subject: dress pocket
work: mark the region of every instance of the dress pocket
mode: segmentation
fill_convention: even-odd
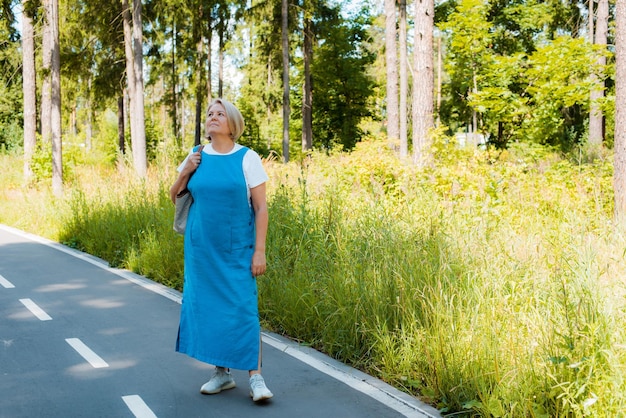
[[[233,226],[231,229],[231,250],[237,250],[247,248],[252,249],[254,246],[254,229],[252,225],[243,225],[239,226]]]

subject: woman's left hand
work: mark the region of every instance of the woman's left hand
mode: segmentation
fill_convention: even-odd
[[[265,252],[256,250],[254,253],[252,259],[252,263],[251,267],[252,275],[256,277],[263,275],[266,271],[266,259]]]

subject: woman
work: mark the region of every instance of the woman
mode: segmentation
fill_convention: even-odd
[[[261,375],[261,343],[256,278],[266,272],[265,246],[268,224],[268,216],[265,184],[268,179],[257,153],[236,143],[244,128],[244,118],[234,105],[223,99],[214,99],[207,110],[206,131],[211,143],[199,150],[194,149],[178,168],[179,175],[169,192],[174,202],[176,195],[187,188],[195,201],[190,208],[184,239],[184,253],[185,265],[183,298],[176,350],[199,360],[217,366],[213,375],[201,388],[202,394],[213,394],[236,387],[229,368],[249,370],[251,395],[255,402],[273,397]]]

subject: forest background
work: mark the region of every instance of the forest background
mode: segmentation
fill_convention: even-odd
[[[229,1],[24,1],[3,0],[0,18],[0,159],[2,163],[0,222],[54,239],[178,289],[182,289],[182,239],[171,230],[173,207],[166,196],[177,166],[193,144],[202,141],[202,120],[209,97],[222,96],[238,104],[248,125],[241,142],[261,153],[269,175],[270,230],[268,240],[269,272],[258,282],[263,326],[312,346],[383,379],[454,416],[620,416],[626,408],[625,238],[614,220],[616,117],[616,53],[619,8],[611,2],[472,0],[429,2]]]

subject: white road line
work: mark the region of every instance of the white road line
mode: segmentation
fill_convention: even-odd
[[[124,396],[122,398],[135,417],[140,418],[156,418],[156,416],[153,412],[145,403],[139,395],[130,395]]]
[[[42,321],[52,320],[52,318],[42,309],[30,299],[26,298],[27,299],[20,299],[19,301],[32,313],[39,319]]]
[[[349,369],[345,365],[341,365],[342,370],[326,361],[314,357],[300,350],[298,346],[291,344],[286,344],[266,333],[262,332],[262,341],[267,344],[300,361],[340,381],[354,389],[363,393],[391,408],[408,418],[433,418],[441,416],[438,412],[428,405],[416,406],[413,402],[409,402],[394,394],[395,390],[386,390],[380,387],[375,383],[376,379],[370,378],[369,380],[358,377],[345,371]],[[360,373],[355,370],[354,373]]]
[[[100,357],[88,347],[78,338],[69,338],[65,341],[73,348],[86,360],[95,368],[104,368],[109,367],[108,363],[107,363]]]
[[[15,286],[5,278],[1,275],[0,276],[0,285],[1,285],[5,288],[14,288]]]

